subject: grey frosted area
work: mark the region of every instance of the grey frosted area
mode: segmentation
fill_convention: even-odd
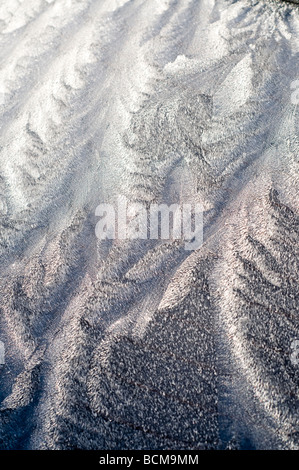
[[[155,449],[299,449],[299,405],[298,224],[299,26],[299,5],[281,0],[5,0],[0,3],[0,432],[0,449]],[[204,244],[193,252],[185,250],[182,240],[100,240],[95,236],[96,208],[102,202],[113,204],[119,196],[144,204],[194,201],[203,204]]]

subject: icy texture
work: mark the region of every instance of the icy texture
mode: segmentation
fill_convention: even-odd
[[[299,339],[298,294],[298,106],[292,102],[291,84],[299,78],[299,6],[279,0],[99,0],[4,0],[0,6],[0,227],[0,339],[5,345],[5,365],[0,365],[0,448],[7,449],[193,449],[220,448],[299,449],[299,366],[291,362],[291,341]],[[95,236],[95,208],[101,202],[114,202],[120,193],[131,201],[156,202],[196,201],[204,203],[204,246],[191,254],[179,242],[135,241],[100,242]]]

